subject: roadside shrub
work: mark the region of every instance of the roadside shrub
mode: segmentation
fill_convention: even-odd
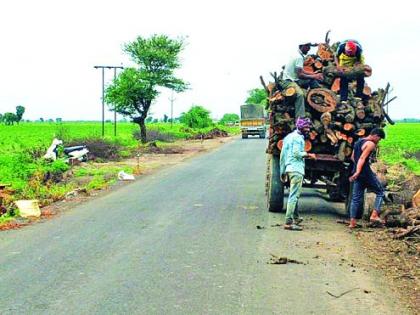
[[[180,121],[187,126],[191,128],[197,129],[198,128],[205,128],[210,126],[214,124],[213,123],[210,117],[210,111],[209,111],[203,107],[198,105],[194,105],[196,106],[192,106],[188,112],[182,114],[180,118]]]
[[[147,131],[147,137],[146,135],[147,142],[158,141],[167,142],[171,142],[175,141],[175,137],[171,134],[159,131],[159,130],[150,129],[148,130]],[[137,140],[141,140],[140,134],[140,130],[137,130],[133,132],[133,137]]]
[[[118,160],[121,158],[120,153],[122,146],[114,142],[112,142],[99,138],[91,138],[87,139],[79,139],[73,140],[65,145],[68,146],[86,145],[89,150],[89,155],[90,159],[97,161],[97,162],[111,160]]]

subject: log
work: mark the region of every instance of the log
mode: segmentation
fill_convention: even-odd
[[[304,66],[303,69],[304,72],[308,74],[314,74],[315,72],[315,71],[312,66]]]
[[[333,127],[337,128],[338,129],[343,129],[343,124],[341,122],[337,121],[333,121],[332,123]]]
[[[267,86],[263,78],[263,76],[260,76],[260,81],[263,87],[267,94],[268,95],[270,95],[270,91]]]
[[[366,115],[365,110],[361,108],[357,108],[359,109],[356,109],[355,113],[358,119],[363,120],[365,119]]]
[[[269,99],[269,102],[272,103],[280,102],[284,100],[284,96],[282,95],[280,91],[276,91]]]
[[[365,85],[363,89],[363,93],[366,97],[370,97],[372,93],[371,88],[369,86]]]
[[[396,234],[392,237],[395,239],[401,239],[410,235],[415,234],[415,233],[420,231],[420,226],[411,226],[406,229],[406,230]]]
[[[338,140],[343,140],[343,135],[342,137],[343,134],[339,131],[335,131],[335,135]]]
[[[321,123],[322,123],[325,129],[327,129],[330,124],[331,124],[332,118],[331,113],[329,112],[325,112],[321,115],[320,120],[321,118]]]
[[[351,123],[345,123],[343,127],[344,130],[350,132],[355,130],[355,125]]]
[[[322,62],[318,60],[316,60],[313,65],[314,68],[318,70],[321,70],[323,66]]]
[[[323,129],[323,127],[322,123],[318,120],[314,120],[313,123],[312,127],[318,134],[322,133]]]
[[[346,158],[345,151],[347,144],[345,141],[341,141],[340,146],[339,144],[338,154],[337,156],[340,161],[344,161]]]
[[[342,67],[342,71],[339,71],[336,66],[332,65],[323,68],[323,72],[325,76],[342,77],[344,77],[350,80],[353,80],[361,76],[367,77],[371,76],[372,72],[372,68],[371,67],[367,65],[363,65],[351,67]]]
[[[371,123],[364,123],[356,122],[356,127],[359,129],[371,129],[376,127],[375,124]]]
[[[337,101],[335,93],[330,90],[323,88],[316,88],[310,90],[307,95],[307,100],[310,106],[320,113],[330,112],[334,111],[336,107]]]
[[[271,81],[267,86],[267,91],[268,89],[270,96],[271,94],[275,89],[276,87],[275,83],[271,83]]]
[[[354,133],[358,136],[361,137],[365,135],[366,134],[366,130],[362,128],[363,129],[359,129]]]
[[[414,195],[412,199],[412,203],[413,207],[418,208],[416,207],[420,207],[420,188],[415,195],[414,193]]]
[[[335,78],[331,87],[331,90],[336,93],[338,93],[340,90],[340,78]]]
[[[318,45],[318,49],[317,54],[319,58],[323,61],[333,61],[334,57],[334,53],[331,50],[327,44],[322,43]]]
[[[344,154],[346,157],[350,157],[351,156],[353,151],[352,147],[346,146],[345,151],[344,149]]]
[[[311,139],[312,141],[315,140],[318,134],[315,130],[312,130],[309,134],[310,141]]]
[[[337,137],[336,137],[334,132],[330,129],[326,129],[325,132],[325,134],[329,140],[330,140],[333,145],[337,144],[338,142],[338,141]]]
[[[284,92],[282,92],[285,97],[293,97],[291,96],[295,95],[296,91],[294,87],[289,87],[286,89],[282,91]]]

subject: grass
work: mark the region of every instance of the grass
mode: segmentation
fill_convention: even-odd
[[[81,144],[88,143],[93,149],[96,144],[98,153],[103,153],[107,150],[121,158],[128,158],[134,155],[137,148],[142,145],[133,137],[133,133],[139,130],[138,125],[126,122],[117,123],[117,136],[113,136],[115,126],[111,123],[105,123],[105,138],[101,137],[102,129],[101,122],[64,122],[60,123],[40,122],[33,122],[27,123],[23,122],[18,125],[6,126],[0,123],[0,183],[10,184],[15,198],[44,200],[46,203],[64,198],[67,192],[75,188],[71,185],[47,181],[45,177],[58,176],[68,170],[69,166],[61,160],[50,162],[41,159],[55,137],[64,141],[64,145],[69,144]],[[188,138],[199,133],[204,133],[216,127],[234,134],[240,133],[238,127],[215,126],[199,130],[186,127],[182,124],[176,123],[172,126],[168,123],[152,123],[146,125],[148,131],[157,138],[159,145],[166,139],[170,141]],[[120,170],[131,173],[131,169],[104,166],[97,170],[90,164],[86,167],[79,167],[74,169],[76,177],[91,176],[91,182],[86,184],[86,188],[90,190],[102,188],[109,184]],[[105,162],[108,158],[100,156],[95,160]],[[96,143],[105,140],[104,144]]]
[[[420,175],[420,123],[397,123],[394,125],[389,125],[385,128],[386,134],[386,139],[380,142],[380,154],[379,156],[381,160],[390,165],[401,163],[416,175]]]

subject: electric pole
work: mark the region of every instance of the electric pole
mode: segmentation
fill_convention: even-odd
[[[114,80],[116,77],[116,69],[124,69],[124,67],[120,66],[109,66],[97,65],[99,66],[94,66],[95,69],[101,69],[102,71],[102,137],[104,137],[105,133],[105,106],[104,95],[105,75],[105,69],[114,69]],[[114,111],[114,124],[115,122],[114,131],[114,136],[116,136],[116,111]]]
[[[171,103],[171,129],[173,126],[173,103],[176,99],[175,97],[174,99],[173,92],[172,90],[171,97],[169,99]]]

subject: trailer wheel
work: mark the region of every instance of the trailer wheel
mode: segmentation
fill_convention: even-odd
[[[280,178],[280,173],[279,156],[275,155],[268,155],[267,164],[266,192],[267,198],[267,207],[270,212],[283,212],[284,194],[284,185]]]
[[[346,212],[350,217],[351,198],[351,197],[353,193],[353,183],[350,183],[349,190],[349,192],[346,198],[345,203],[345,208]],[[366,199],[366,190],[364,196],[364,197],[360,206],[358,210],[357,208],[356,219],[361,219],[366,211],[366,204],[367,206]]]

